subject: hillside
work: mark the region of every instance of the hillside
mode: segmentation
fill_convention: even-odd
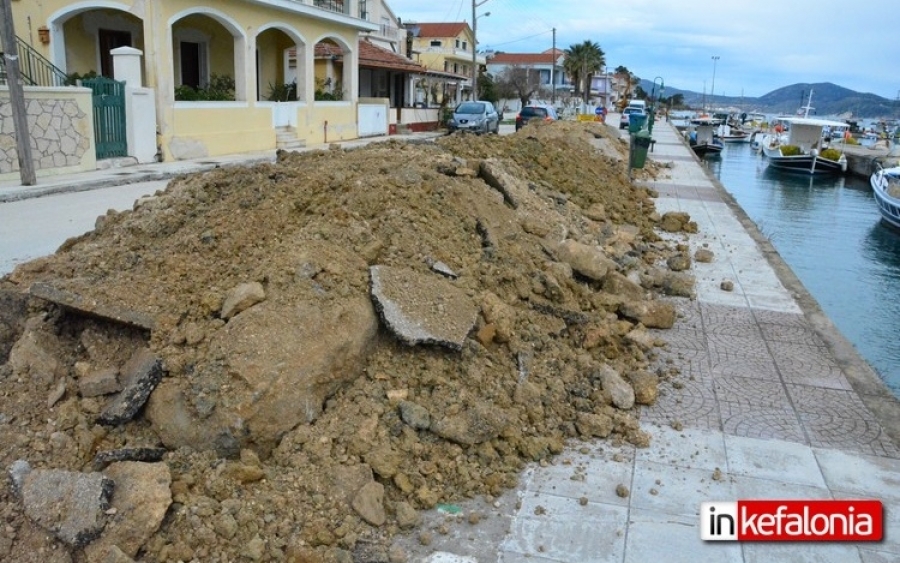
[[[769,113],[793,113],[806,104],[809,96],[810,89],[813,90],[812,106],[816,115],[838,115],[850,112],[853,116],[865,118],[890,117],[900,114],[900,103],[874,94],[857,92],[831,83],[798,83],[777,89],[760,97],[747,97],[715,96],[713,100],[706,100],[707,104],[726,107],[732,106]],[[666,86],[666,96],[682,94],[687,105],[700,106],[704,104],[704,94]],[[647,93],[652,90],[652,82],[642,79],[641,86]]]

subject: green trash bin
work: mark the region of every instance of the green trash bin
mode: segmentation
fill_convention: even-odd
[[[647,118],[646,114],[633,113],[629,115],[629,133],[636,133],[640,131],[644,126],[646,122]]]
[[[633,135],[632,146],[632,168],[636,168],[640,169],[644,167],[649,149],[652,141],[650,133],[646,130],[642,130]]]

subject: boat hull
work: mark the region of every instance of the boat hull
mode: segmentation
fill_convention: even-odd
[[[834,161],[820,157],[811,155],[781,156],[770,154],[767,150],[766,155],[768,159],[768,166],[774,169],[787,172],[807,174],[835,174],[839,175],[844,173],[846,169],[846,165],[842,162]]]
[[[723,146],[719,144],[705,143],[699,143],[691,146],[696,155],[701,158],[705,156],[718,155],[723,151]]]
[[[900,197],[893,197],[889,190],[892,182],[900,189],[900,167],[879,170],[870,177],[870,183],[872,187],[875,200],[883,221],[896,229],[900,229]]]

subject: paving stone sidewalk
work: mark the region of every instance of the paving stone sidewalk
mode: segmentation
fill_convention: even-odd
[[[654,332],[669,344],[658,357],[660,367],[677,367],[681,374],[662,385],[659,402],[640,411],[642,427],[654,437],[648,449],[607,443],[575,444],[551,463],[527,469],[517,490],[499,499],[476,500],[461,506],[463,515],[472,511],[484,516],[478,526],[467,525],[462,517],[432,511],[428,524],[437,532],[426,547],[415,537],[406,542],[411,561],[532,563],[541,562],[602,563],[690,562],[707,561],[743,563],[782,562],[883,563],[900,560],[900,460],[897,401],[830,322],[775,251],[668,124],[658,123],[654,131],[655,147],[649,158],[671,164],[668,176],[649,183],[658,192],[657,211],[687,211],[698,224],[699,234],[672,237],[691,246],[714,251],[712,263],[694,263],[692,273],[697,277],[697,299],[674,299],[681,317],[672,330]],[[700,541],[699,504],[708,501],[732,501],[753,498],[788,499],[870,498],[884,501],[886,537],[881,543],[737,543]],[[722,290],[722,281],[732,281],[733,291]]]

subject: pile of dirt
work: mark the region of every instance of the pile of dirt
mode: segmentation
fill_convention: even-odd
[[[185,176],[172,181],[166,190],[136,202],[132,211],[101,216],[94,231],[66,242],[56,254],[21,266],[0,282],[0,358],[0,459],[16,485],[0,492],[0,551],[19,561],[145,560],[150,561],[316,561],[387,560],[391,536],[416,526],[417,510],[480,495],[497,495],[515,484],[524,465],[560,452],[568,438],[606,438],[647,445],[634,415],[636,403],[653,403],[661,374],[649,370],[657,342],[646,329],[672,327],[674,308],[660,293],[689,296],[693,281],[665,264],[684,252],[656,236],[663,223],[647,190],[628,181],[625,146],[614,131],[597,123],[533,124],[512,136],[448,136],[431,143],[378,142],[360,149],[278,154],[277,163]],[[67,519],[65,499],[90,496],[65,491],[97,491],[97,517],[85,523]],[[83,477],[99,470],[116,483],[111,496],[105,496],[108,479],[85,485]],[[666,217],[667,229],[691,230],[687,217]],[[46,482],[61,483],[55,500],[42,498]]]

